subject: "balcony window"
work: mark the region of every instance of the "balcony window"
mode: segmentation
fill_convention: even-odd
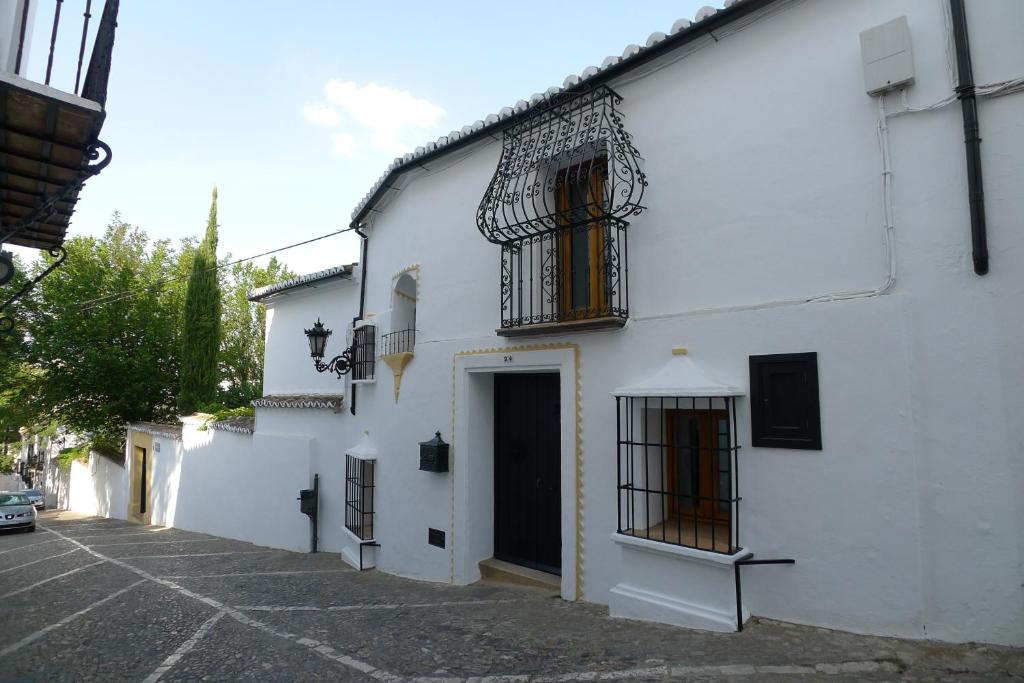
[[[640,167],[641,158],[623,124],[623,114],[616,108],[622,99],[605,85],[587,91],[560,93],[536,105],[527,115],[504,131],[502,157],[477,212],[477,226],[488,240],[501,245],[500,295],[501,313],[499,334],[510,336],[579,327],[621,327],[627,318],[626,218],[637,215],[644,209],[640,203],[647,181]]]

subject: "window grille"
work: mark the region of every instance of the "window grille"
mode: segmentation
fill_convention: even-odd
[[[657,542],[728,554],[739,550],[738,482],[735,401],[733,397],[626,397],[616,397],[618,417],[618,533]]]
[[[357,458],[346,454],[346,509],[345,518],[346,528],[354,534],[361,540],[372,540],[374,536],[374,489],[375,485],[374,472],[375,461]]]
[[[500,281],[501,327],[507,329],[539,324],[603,318],[628,318],[628,276],[626,234],[627,222],[614,219],[604,219],[519,239],[502,245]]]
[[[354,329],[353,338],[352,380],[372,380],[375,376],[376,330],[375,325],[364,325]]]
[[[607,86],[601,85],[587,90],[559,93],[536,105],[531,113],[504,131],[501,158],[477,210],[477,226],[486,239],[495,243],[503,243],[591,220],[612,218],[625,219],[643,211],[641,202],[647,181],[641,166],[641,157],[623,123],[623,113],[617,108],[623,99]],[[565,202],[566,186],[586,187],[593,182],[582,203],[584,210]]]

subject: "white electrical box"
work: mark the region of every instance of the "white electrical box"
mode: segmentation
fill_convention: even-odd
[[[910,33],[906,15],[862,32],[860,36],[860,41],[866,90],[869,95],[880,95],[889,90],[910,85],[914,83],[914,72]]]

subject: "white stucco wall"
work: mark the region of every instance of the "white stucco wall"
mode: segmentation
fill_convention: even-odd
[[[18,47],[20,37],[22,16],[27,3],[29,15],[26,26],[25,39],[22,49],[22,61],[20,73],[26,74],[31,48],[34,20],[38,3],[25,0],[8,0],[0,5],[0,71],[14,73],[17,59]]]
[[[761,557],[795,557],[795,566],[744,569],[744,602],[752,614],[857,631],[914,637],[1020,643],[1024,636],[1022,462],[1022,362],[1012,350],[1022,331],[1021,197],[1024,102],[1020,95],[980,102],[992,273],[979,279],[971,268],[962,124],[958,106],[889,120],[893,164],[897,283],[888,295],[797,304],[812,297],[879,288],[886,279],[877,101],[864,94],[858,32],[905,13],[912,33],[917,80],[906,96],[917,107],[949,96],[942,3],[864,1],[840,3],[788,3],[736,34],[708,40],[685,58],[612,83],[647,172],[646,212],[632,220],[629,234],[630,321],[624,330],[511,341],[496,337],[499,249],[478,235],[474,211],[498,160],[499,142],[485,143],[412,180],[371,223],[366,313],[387,320],[396,273],[418,263],[417,345],[396,404],[387,367],[377,363],[377,385],[361,388],[352,435],[368,428],[381,452],[378,476],[379,569],[439,581],[459,581],[461,542],[485,544],[491,533],[487,515],[470,516],[460,529],[460,459],[487,459],[487,418],[451,405],[466,378],[457,361],[458,352],[514,348],[508,370],[528,365],[531,343],[575,343],[580,349],[583,491],[582,586],[585,599],[607,603],[618,585],[657,591],[697,612],[734,610],[728,572],[714,597],[686,588],[705,581],[706,567],[675,558],[653,556],[615,543],[615,425],[611,389],[651,373],[680,344],[719,378],[747,388],[749,355],[807,351],[818,352],[824,448],[816,451],[752,448],[746,399],[739,401],[742,544]],[[1006,1],[969,5],[977,83],[1021,76],[1024,9]],[[439,477],[416,470],[416,445],[437,430],[453,444],[453,473]],[[425,543],[428,526],[446,530],[450,546],[442,551]],[[466,390],[487,406],[489,390],[475,378]],[[486,501],[491,494],[485,481],[470,492]]]
[[[311,328],[318,318],[333,332],[327,343],[325,361],[342,352],[350,342],[346,336],[353,319],[358,313],[359,285],[357,280],[334,280],[284,292],[264,301],[267,307],[264,394],[340,393],[345,389],[331,373],[319,374],[311,371],[312,363],[308,342],[303,330]]]
[[[126,468],[110,459],[95,453],[90,453],[87,463],[72,460],[67,477],[61,477],[63,485],[55,486],[59,507],[82,514],[121,519],[127,518],[128,483]]]

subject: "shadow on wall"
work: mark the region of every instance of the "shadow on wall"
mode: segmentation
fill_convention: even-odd
[[[59,470],[58,481],[58,507],[64,509],[85,514],[122,519],[127,517],[127,471],[123,465],[92,451],[86,464],[73,460],[68,470]]]

